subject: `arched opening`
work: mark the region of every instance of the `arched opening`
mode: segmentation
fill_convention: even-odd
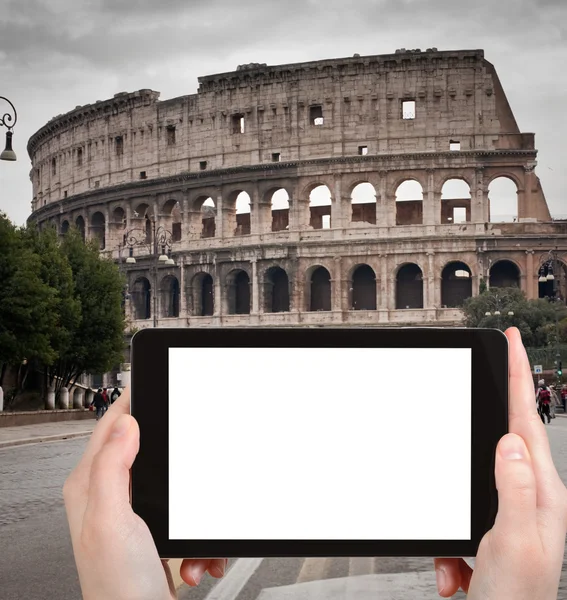
[[[310,305],[309,310],[314,312],[317,311],[331,311],[331,279],[329,271],[323,267],[318,267],[311,273],[310,284]]]
[[[91,220],[91,232],[93,239],[97,240],[98,246],[100,250],[105,250],[105,217],[101,212],[97,212],[92,215]]]
[[[153,211],[147,203],[140,203],[135,209],[132,215],[133,227],[143,229],[145,232],[145,243],[152,243],[152,234],[153,226],[152,228]]]
[[[215,237],[216,233],[216,206],[213,199],[209,197],[201,204],[201,219],[202,223],[201,234],[201,238],[208,238]]]
[[[193,279],[191,285],[191,299],[192,303],[191,310],[192,315],[201,317],[204,316],[214,316],[214,290],[213,279],[210,274],[202,272],[196,275]]]
[[[356,310],[376,310],[377,306],[376,299],[376,275],[373,269],[367,265],[360,265],[354,272],[352,278],[352,294],[351,309]]]
[[[251,233],[251,200],[249,194],[243,190],[237,196],[235,201],[236,215],[236,229],[234,233],[235,236],[248,235]]]
[[[396,190],[396,225],[414,225],[423,223],[423,189],[420,183],[414,180],[406,180],[400,184]]]
[[[286,271],[279,267],[272,267],[267,271],[264,284],[265,288],[265,301],[264,308],[265,312],[270,313],[289,312],[290,308],[289,280]]]
[[[441,293],[441,302],[444,307],[449,308],[457,308],[462,306],[467,298],[472,297],[472,273],[469,267],[465,263],[456,261],[446,265],[442,272]]]
[[[319,185],[312,190],[309,197],[310,217],[310,226],[314,229],[331,229],[332,196],[328,187],[324,185]]]
[[[123,208],[121,207],[116,207],[113,212],[112,215],[112,220],[115,225],[124,227],[126,225],[125,212]]]
[[[134,310],[135,320],[146,320],[151,318],[151,285],[147,278],[141,277],[135,281],[130,294]]]
[[[567,294],[567,265],[563,262],[550,257],[542,263],[538,272],[538,295],[540,299],[544,299],[560,301],[566,304]]]
[[[459,179],[450,179],[443,184],[441,200],[441,224],[457,224],[471,221],[471,197],[470,186],[466,181]]]
[[[251,296],[250,289],[250,279],[248,274],[242,270],[231,272],[228,279],[228,310],[229,314],[250,314],[251,306],[250,300]]]
[[[284,189],[279,189],[272,194],[271,199],[271,205],[272,225],[271,230],[274,232],[288,230],[289,228],[289,213],[290,209],[289,202],[289,193]]]
[[[512,180],[506,177],[498,177],[490,182],[488,190],[489,208],[489,222],[516,222],[518,219],[518,189],[516,183]]]
[[[170,199],[164,204],[162,213],[167,227],[171,229],[173,243],[181,240],[181,226],[182,228],[181,209],[179,203],[176,199]]]
[[[497,262],[491,267],[490,272],[489,285],[490,287],[499,288],[516,287],[520,288],[520,272],[518,267],[513,262],[506,260],[502,260]]]
[[[66,220],[64,220],[61,225],[61,235],[64,235],[68,233],[70,226],[69,222]]]
[[[415,264],[411,263],[401,267],[398,271],[396,282],[396,309],[419,309],[423,308],[423,275],[420,267]]]
[[[84,218],[82,216],[78,216],[75,222],[76,227],[78,230],[83,240],[84,242],[86,238],[85,231],[86,230]]]
[[[169,275],[162,280],[160,293],[161,291],[161,316],[165,318],[175,318],[179,317],[180,309],[180,289],[178,280],[175,276]]]
[[[372,184],[365,182],[357,185],[353,190],[351,196],[351,218],[352,222],[364,222],[372,224],[376,224],[376,190]]]

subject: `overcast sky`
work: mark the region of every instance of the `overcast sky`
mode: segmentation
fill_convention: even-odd
[[[238,0],[1,0],[0,23],[0,96],[7,96],[18,108],[18,120],[13,138],[18,162],[0,162],[0,209],[19,225],[29,216],[32,191],[29,175],[31,165],[26,150],[28,138],[54,116],[95,101],[111,98],[115,93],[148,88],[161,92],[161,100],[197,92],[197,76],[232,71],[240,64],[256,62],[272,65],[331,58],[392,53],[399,48],[484,49],[486,58],[495,65],[522,132],[536,132],[536,144],[540,152],[538,171],[553,215],[567,215],[567,0],[351,0]],[[0,128],[0,142],[3,150],[5,130]]]

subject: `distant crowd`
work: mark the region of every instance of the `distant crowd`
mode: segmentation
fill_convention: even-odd
[[[100,388],[95,392],[93,400],[90,405],[90,410],[96,410],[96,419],[97,421],[103,416],[110,406],[112,404],[121,396],[121,392],[117,386],[112,389],[108,388]]]
[[[562,406],[564,412],[567,412],[567,384],[559,385],[553,385],[547,386],[544,379],[538,380],[538,386],[536,392],[536,401],[539,415],[545,425],[546,419],[549,424],[554,417],[555,419],[555,410],[557,406]]]

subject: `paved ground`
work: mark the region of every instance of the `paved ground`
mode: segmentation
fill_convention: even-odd
[[[4,600],[43,600],[48,597],[63,600],[80,600],[81,596],[76,573],[61,494],[63,481],[79,459],[87,442],[86,437],[55,442],[47,442],[0,449],[0,535],[2,550],[0,565],[0,597]],[[431,559],[332,558],[328,559],[259,559],[231,560],[229,572],[220,583],[207,577],[196,591],[183,585],[179,594],[180,600],[295,600],[336,599],[432,600],[437,598]],[[567,484],[567,417],[557,417],[548,428],[554,456],[562,478]],[[558,600],[567,600],[567,565],[565,565]],[[49,427],[49,435],[65,434],[65,430]],[[88,424],[95,425],[89,421],[71,424],[80,430]],[[19,429],[25,437],[31,437],[27,427],[4,429]],[[0,442],[10,432],[0,430]]]
[[[87,420],[69,421],[58,423],[49,423],[34,425],[30,425],[7,427],[0,427],[0,448],[12,445],[17,442],[28,441],[38,441],[59,438],[66,435],[72,437],[79,436],[82,434],[91,434],[96,423],[94,415],[92,420]]]

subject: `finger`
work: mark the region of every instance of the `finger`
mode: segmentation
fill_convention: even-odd
[[[121,415],[114,423],[107,441],[93,460],[90,472],[88,501],[83,521],[93,523],[114,522],[121,523],[117,530],[122,530],[124,519],[131,514],[129,483],[130,483],[130,470],[139,449],[139,429],[136,421],[129,415]]]
[[[509,430],[523,438],[529,452],[535,473],[538,492],[538,506],[545,508],[554,508],[555,490],[561,483],[553,462],[548,438],[543,424],[537,412],[530,367],[528,358],[522,343],[519,331],[513,327],[506,332],[510,344],[509,351],[509,369],[510,375],[509,388]]]
[[[434,560],[435,566],[438,592],[440,596],[450,598],[461,588],[467,593],[473,571],[469,566],[462,558],[437,558]]]
[[[534,530],[537,538],[537,495],[536,480],[528,449],[523,439],[515,434],[508,434],[500,440],[497,448],[495,469],[496,485],[498,492],[498,511],[493,531],[496,536],[513,544],[518,541],[518,536],[524,537],[533,535]]]
[[[185,583],[193,587],[198,586],[203,576],[209,567],[211,559],[184,559],[180,568],[180,574]]]
[[[208,567],[208,571],[211,576],[216,578],[220,578],[224,577],[228,560],[223,558],[221,559],[211,559]]]

